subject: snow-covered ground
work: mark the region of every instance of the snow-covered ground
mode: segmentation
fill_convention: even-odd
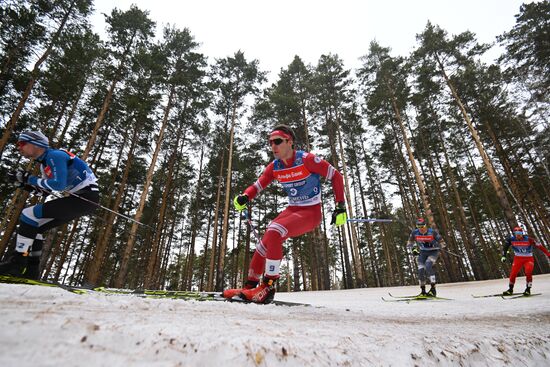
[[[544,293],[535,297],[510,300],[499,298],[472,298],[472,294],[500,293],[507,288],[507,279],[465,283],[443,284],[438,287],[438,295],[454,299],[449,301],[383,302],[381,296],[416,294],[419,287],[372,288],[338,291],[278,293],[275,299],[310,303],[316,307],[298,307],[157,299],[97,294],[79,295],[55,288],[22,285],[0,284],[0,367],[73,366],[301,366],[550,366],[550,274],[535,277],[533,293]],[[516,291],[523,291],[525,279],[518,278]]]

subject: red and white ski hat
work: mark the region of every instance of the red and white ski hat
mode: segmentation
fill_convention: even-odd
[[[523,235],[524,233],[524,231],[522,227],[518,226],[517,226],[513,228],[513,233],[516,235]]]
[[[423,227],[427,226],[427,224],[425,220],[423,219],[425,218],[418,218],[416,221],[416,226],[419,227]]]

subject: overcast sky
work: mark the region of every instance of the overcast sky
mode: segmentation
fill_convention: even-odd
[[[475,33],[480,42],[493,42],[496,36],[510,29],[515,23],[515,17],[523,1],[507,0],[337,0],[116,0],[95,0],[96,12],[92,19],[96,32],[104,35],[105,23],[102,13],[110,13],[113,7],[126,11],[132,3],[149,12],[150,18],[157,23],[158,35],[165,24],[172,24],[180,28],[187,27],[201,46],[199,50],[213,62],[215,58],[224,58],[241,49],[248,60],[259,59],[261,69],[270,72],[269,79],[273,82],[281,68],[286,68],[295,55],[299,55],[305,63],[316,64],[321,55],[330,53],[339,55],[349,70],[360,66],[359,58],[367,53],[369,42],[375,39],[385,47],[391,47],[394,55],[408,55],[415,45],[415,35],[422,32],[428,20],[453,34],[469,30]]]

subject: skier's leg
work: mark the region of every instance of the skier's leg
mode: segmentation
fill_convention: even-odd
[[[437,251],[432,251],[430,252],[434,252],[428,256],[425,263],[426,275],[428,279],[430,282],[431,287],[427,294],[436,297],[436,287],[435,289],[436,282],[436,278],[434,266],[437,260],[439,252]]]
[[[99,202],[99,193],[86,190],[81,196],[93,202],[91,203],[83,200],[74,196],[59,198],[39,204],[25,208],[21,213],[18,232],[16,240],[16,249],[11,259],[7,262],[0,264],[0,274],[6,274],[18,276],[25,276],[28,264],[28,254],[38,234],[83,215],[89,214],[97,209],[97,205],[92,204]]]
[[[268,243],[275,243],[279,241],[283,244],[281,239],[273,238],[276,236],[277,232],[270,230],[269,225],[263,237],[256,246],[256,249],[250,262],[247,279],[242,288],[233,288],[224,290],[222,295],[226,298],[231,298],[242,293],[243,290],[248,290],[256,288],[260,281],[266,267],[267,247],[263,244],[269,241]],[[276,220],[280,220],[291,213],[287,208],[280,213],[274,221],[270,223],[270,227]],[[282,252],[282,245],[281,250]]]
[[[425,263],[427,259],[427,254],[425,251],[421,251],[418,257],[417,256],[418,276],[419,283],[421,290],[421,294],[425,294],[426,276],[426,267]]]
[[[279,268],[283,253],[282,245],[285,240],[290,237],[295,237],[311,231],[318,226],[321,220],[320,206],[316,206],[310,207],[288,207],[276,218],[269,224],[263,237],[261,242],[265,245],[266,250],[264,275],[264,279],[257,288],[243,291],[241,295],[245,299],[260,303],[268,303],[272,301],[275,293],[275,282],[279,277]],[[260,268],[255,268],[252,272],[259,272]]]
[[[534,258],[532,257],[528,257],[530,258],[526,258],[524,265],[524,269],[526,277],[526,288],[524,292],[525,295],[530,295],[532,284],[533,277],[532,276],[533,271],[534,267]]]
[[[16,243],[15,250],[9,260],[0,264],[0,274],[3,274],[22,277],[25,276],[27,270],[29,253],[31,247],[36,237],[40,230],[40,226],[45,224],[53,220],[52,218],[43,218],[42,214],[43,204],[38,204],[26,208],[23,210],[19,219],[19,223],[18,232],[16,236]]]
[[[40,278],[40,260],[43,246],[44,238],[42,234],[38,233],[35,238],[28,256],[27,270],[25,273],[25,277],[30,279],[39,280]]]
[[[516,278],[518,273],[522,267],[523,266],[523,262],[519,256],[515,256],[512,265],[509,278],[509,286],[508,290],[504,291],[502,295],[509,295],[513,294],[513,291],[515,283]]]

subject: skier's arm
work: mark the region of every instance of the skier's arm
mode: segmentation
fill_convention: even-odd
[[[55,151],[49,154],[47,162],[44,162],[51,168],[51,178],[39,178],[35,176],[29,177],[28,182],[31,185],[50,191],[62,191],[68,186],[67,182],[68,174],[68,162],[70,158],[66,153],[59,151]]]
[[[333,192],[337,203],[342,203],[345,201],[344,196],[344,189],[343,178],[341,174],[331,164],[324,160],[310,153],[305,154],[302,162],[309,172],[318,174],[324,177],[332,183]]]
[[[416,242],[416,238],[414,232],[415,231],[412,231],[409,237],[407,244],[407,249],[412,252],[412,254],[416,256],[419,254],[419,250],[418,246]]]
[[[547,257],[550,257],[550,251],[543,246],[540,242],[532,238],[529,238],[529,239],[531,243],[531,240],[535,247],[542,251],[542,252],[546,254]]]
[[[434,237],[435,241],[439,244],[441,248],[445,248],[446,246],[446,244],[443,238],[440,233],[436,230],[434,230]]]
[[[507,261],[506,255],[507,255],[508,250],[511,245],[511,240],[512,239],[508,238],[505,243],[504,245],[502,254],[501,258],[501,262],[504,263]]]
[[[273,172],[273,168],[274,164],[272,161],[265,169],[262,174],[254,184],[250,186],[245,190],[244,190],[243,194],[247,196],[249,200],[252,200],[271,183],[274,179]]]
[[[412,247],[416,244],[414,232],[413,230],[410,234],[407,244],[407,247],[410,251],[412,248]]]
[[[410,251],[412,248],[416,243],[415,238],[414,231],[412,231],[409,237],[407,244],[407,247]]]
[[[506,257],[508,250],[511,245],[511,241],[510,238],[508,238],[505,243],[503,248],[502,257]]]

